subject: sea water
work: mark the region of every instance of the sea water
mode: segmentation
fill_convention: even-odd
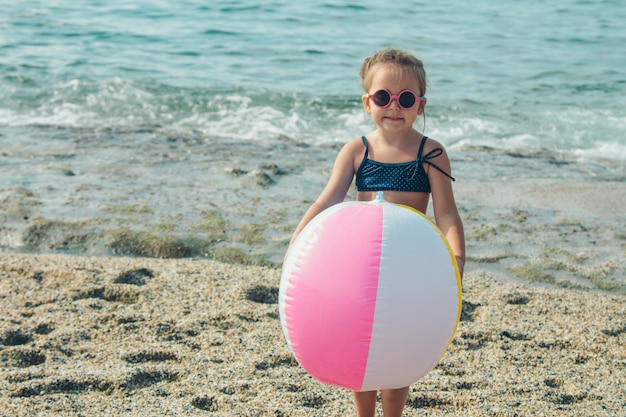
[[[378,49],[391,46],[409,50],[424,61],[428,79],[426,119],[416,121],[416,128],[444,143],[452,158],[463,161],[472,151],[481,155],[455,167],[458,174],[488,177],[495,175],[559,175],[558,171],[532,170],[527,157],[507,172],[496,172],[492,160],[502,154],[558,159],[581,165],[580,175],[620,176],[626,159],[626,10],[621,0],[503,1],[487,0],[402,1],[394,4],[378,1],[258,1],[38,0],[0,2],[0,189],[2,225],[0,245],[8,249],[55,250],[84,253],[126,253],[124,244],[112,245],[111,233],[146,231],[147,235],[125,235],[125,245],[145,247],[130,253],[151,255],[144,240],[163,235],[200,240],[204,249],[181,254],[208,254],[213,246],[234,247],[279,261],[290,235],[302,213],[323,187],[339,145],[373,129],[362,110],[358,72],[362,59]]]

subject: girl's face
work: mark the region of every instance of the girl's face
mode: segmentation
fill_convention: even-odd
[[[388,90],[391,94],[396,95],[405,90],[412,90],[419,98],[420,92],[420,87],[419,82],[414,75],[405,70],[394,65],[386,64],[382,64],[372,68],[373,74],[371,81],[371,85],[367,93],[363,95],[362,100],[365,111],[372,116],[374,122],[378,128],[391,133],[398,133],[412,129],[413,124],[418,116],[422,114],[426,103],[425,99],[416,103],[412,108],[407,109],[399,105],[397,100],[393,99],[387,107],[378,107],[369,96],[382,89]]]

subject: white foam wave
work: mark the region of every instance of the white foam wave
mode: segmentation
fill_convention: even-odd
[[[121,127],[143,125],[158,125],[167,130],[193,130],[212,136],[254,141],[283,136],[313,144],[343,142],[373,130],[374,126],[358,102],[338,98],[299,96],[276,92],[180,88],[136,82],[115,78],[104,82],[90,82],[74,79],[29,97],[3,105],[0,109],[0,126],[14,127],[40,125],[54,125],[70,127]],[[427,116],[424,133],[440,141],[446,146],[486,146],[510,150],[543,149],[574,154],[625,160],[626,137],[623,133],[626,129],[626,115],[623,109],[601,110],[574,107],[558,111],[528,107],[515,114],[499,108],[475,105],[464,109],[439,107],[433,109]],[[421,131],[423,120],[419,117],[414,126]]]

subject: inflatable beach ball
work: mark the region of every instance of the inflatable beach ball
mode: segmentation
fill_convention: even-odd
[[[461,284],[455,258],[445,238],[434,224],[421,213],[411,208],[385,202],[380,195],[377,200],[370,202],[347,202],[335,205],[319,214],[302,230],[286,256],[280,283],[279,304],[281,324],[287,343],[302,368],[316,379],[324,383],[359,391],[404,387],[418,381],[435,366],[449,345],[458,325],[461,309]]]

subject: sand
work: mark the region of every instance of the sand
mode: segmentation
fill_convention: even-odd
[[[206,260],[171,260],[12,254],[0,254],[0,394],[0,416],[354,416],[349,391],[325,386],[312,379],[296,364],[283,339],[276,305],[281,270],[249,266],[237,266]],[[502,282],[484,273],[468,271],[464,284],[463,312],[459,329],[448,351],[433,371],[411,388],[405,416],[623,416],[626,409],[626,300],[624,296],[561,289],[539,288]]]
[[[278,313],[277,296],[281,270],[277,268],[227,264],[205,259],[165,259],[18,253],[0,252],[0,416],[354,416],[350,392],[316,382],[299,367],[283,339]],[[581,180],[582,175],[575,181],[545,177],[526,180],[494,176],[486,183],[479,179],[462,181],[456,192],[467,232],[468,255],[461,322],[451,345],[436,368],[411,388],[404,416],[626,416],[626,281],[625,266],[626,184],[622,179]]]

